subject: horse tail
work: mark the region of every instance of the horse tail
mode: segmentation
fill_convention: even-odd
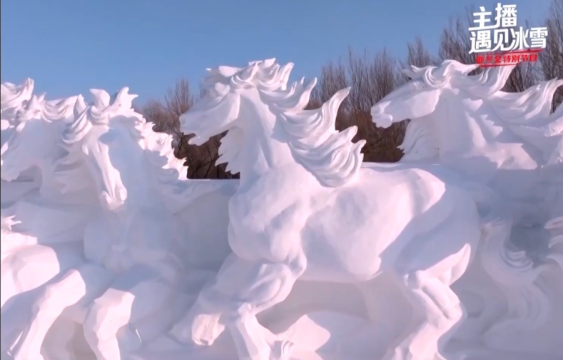
[[[498,334],[523,329],[533,329],[542,326],[548,319],[550,301],[545,289],[537,279],[544,269],[544,265],[536,265],[533,259],[523,250],[518,250],[511,242],[511,235],[513,223],[510,213],[501,199],[490,188],[478,184],[470,184],[465,186],[474,200],[481,216],[482,235],[479,247],[478,256],[484,269],[502,291],[506,298],[509,313],[499,322],[487,330],[485,337],[488,341],[498,338]]]

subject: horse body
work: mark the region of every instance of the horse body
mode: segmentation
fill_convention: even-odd
[[[231,171],[242,173],[240,187],[229,203],[229,244],[234,252],[224,263],[216,279],[202,290],[196,303],[171,332],[180,341],[211,345],[226,325],[229,329],[241,359],[289,359],[292,343],[273,334],[257,322],[256,315],[284,301],[297,279],[326,282],[363,283],[383,273],[392,275],[413,306],[416,319],[403,338],[387,354],[388,360],[427,359],[441,357],[439,343],[446,342],[455,325],[465,317],[460,301],[450,287],[464,272],[473,258],[478,244],[483,240],[487,261],[506,267],[508,274],[516,275],[510,264],[504,264],[500,257],[492,260],[488,247],[502,245],[508,237],[511,223],[501,210],[493,193],[477,185],[459,183],[459,174],[449,174],[444,168],[436,171],[402,165],[362,167],[361,148],[365,142],[351,143],[357,128],[334,131],[335,113],[350,89],[341,90],[318,110],[303,110],[315,81],[305,85],[302,81],[290,87],[286,86],[291,64],[281,67],[272,60],[252,63],[245,69],[223,67],[209,70],[210,76],[206,80],[211,94],[180,117],[182,131],[196,135],[189,141],[200,145],[211,136],[229,130],[219,150]],[[486,216],[483,212],[484,206],[490,208]]]
[[[355,182],[339,188],[322,187],[302,166],[293,164],[272,169],[234,195],[229,204],[232,231],[228,241],[236,255],[248,261],[267,258],[271,261],[281,261],[298,255],[307,258],[307,267],[300,280],[340,282],[360,282],[369,280],[384,271],[391,271],[403,253],[416,253],[415,249],[407,250],[417,233],[413,230],[429,231],[447,219],[458,206],[470,209],[474,207],[473,202],[461,189],[446,189],[445,184],[427,171],[420,169],[410,169],[403,166],[387,166],[363,168]],[[271,194],[272,185],[285,196],[265,201]],[[469,229],[478,227],[478,219],[469,217]],[[308,196],[304,197],[295,188],[307,189]],[[422,240],[416,244],[419,250],[425,248]],[[450,241],[451,246],[460,246],[454,241]],[[479,239],[473,230],[473,236],[468,238]]]
[[[439,129],[437,139],[440,152],[438,162],[463,173],[477,181],[496,189],[505,196],[516,201],[533,200],[534,192],[539,180],[539,167],[541,163],[542,154],[540,150],[530,146],[523,146],[519,137],[512,134],[491,118],[495,111],[487,104],[483,104],[480,100],[470,99],[464,99],[458,96],[445,95],[446,107],[444,111],[448,113],[448,117],[437,116],[433,129]],[[516,176],[519,181],[513,181]]]

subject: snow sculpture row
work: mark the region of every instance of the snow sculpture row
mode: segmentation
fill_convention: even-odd
[[[102,90],[92,90],[93,103],[86,103],[81,95],[51,102],[33,94],[33,80],[20,85],[2,84],[2,313],[1,356],[15,360],[128,359],[348,359],[378,358],[387,360],[470,359],[550,359],[562,353],[563,287],[563,106],[551,113],[551,99],[561,80],[546,81],[521,93],[510,94],[500,91],[512,69],[507,66],[468,76],[477,67],[447,60],[440,66],[404,70],[411,80],[372,107],[373,122],[384,127],[410,118],[402,148],[406,156],[397,164],[362,163],[364,140],[353,143],[356,127],[335,131],[335,112],[352,89],[340,90],[318,110],[304,110],[316,80],[287,84],[293,64],[280,66],[272,58],[240,68],[221,66],[210,70],[204,81],[206,96],[180,118],[183,133],[193,133],[192,144],[202,144],[212,136],[228,131],[220,146],[221,160],[241,176],[239,181],[200,181],[185,179],[186,169],[173,155],[170,135],[154,132],[150,123],[132,109],[133,96],[126,87],[113,96]]]

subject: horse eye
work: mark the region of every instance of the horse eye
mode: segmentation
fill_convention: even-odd
[[[425,84],[423,82],[417,81],[415,83],[415,88],[418,90],[424,89],[425,88]]]

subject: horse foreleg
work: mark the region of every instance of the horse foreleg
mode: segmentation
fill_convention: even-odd
[[[19,294],[33,290],[45,284],[60,274],[83,263],[83,259],[80,255],[80,251],[71,246],[59,246],[55,248],[36,244],[15,249],[9,256],[2,260],[1,267],[1,305],[3,309],[10,304],[10,300]]]
[[[185,304],[172,286],[163,280],[157,271],[147,266],[137,266],[120,275],[112,285],[103,295],[96,299],[89,310],[84,327],[85,335],[87,341],[99,360],[113,360],[122,358],[122,350],[126,353],[136,350],[142,343],[152,339],[166,331],[174,322],[184,309],[178,304]]]
[[[90,301],[94,298],[107,287],[112,275],[104,269],[94,265],[86,264],[77,269],[70,270],[58,281],[47,285],[43,288],[41,294],[34,303],[32,309],[32,319],[24,337],[14,354],[13,360],[42,360],[41,349],[45,336],[53,324],[65,309],[74,305],[78,305],[81,301],[86,302]]]
[[[233,253],[219,273],[216,282],[203,293],[199,300],[203,309],[211,307],[219,309],[235,343],[239,358],[252,360],[275,359],[288,359],[291,348],[291,343],[287,341],[282,341],[259,323],[256,316],[261,311],[268,309],[281,302],[288,296],[295,282],[304,271],[305,267],[304,261],[291,263],[248,262],[238,258]]]
[[[224,261],[218,274],[208,281],[201,290],[195,302],[188,311],[174,326],[170,332],[171,337],[184,344],[193,344],[203,346],[211,346],[224,330],[225,326],[221,321],[221,312],[224,304],[221,301],[217,302],[216,286],[215,282],[219,276],[230,268],[236,260],[236,256],[231,254]],[[218,297],[223,300],[221,296]]]

